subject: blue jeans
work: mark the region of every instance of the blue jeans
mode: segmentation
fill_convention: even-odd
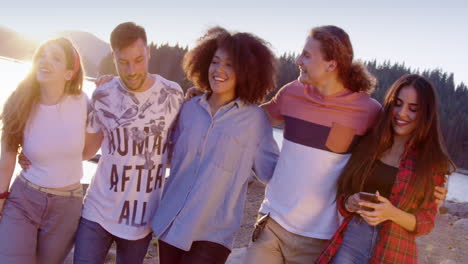
[[[331,263],[342,264],[357,264],[368,263],[371,256],[379,234],[378,234],[380,227],[378,226],[371,226],[364,221],[360,216],[354,216],[348,225],[347,229],[344,232],[344,237],[343,242],[337,253],[333,259]]]
[[[105,260],[110,247],[115,240],[117,247],[117,254],[116,259],[118,264],[132,263],[133,264],[143,263],[150,242],[153,234],[150,234],[144,238],[137,240],[126,240],[113,235],[105,230],[102,226],[95,222],[90,221],[82,217],[81,219],[76,236],[74,256],[74,264],[102,264]]]

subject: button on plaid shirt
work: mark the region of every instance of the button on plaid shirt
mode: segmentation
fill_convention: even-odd
[[[398,225],[391,221],[386,221],[380,224],[381,228],[379,232],[379,237],[372,254],[369,263],[373,264],[380,263],[403,263],[408,264],[413,263],[417,264],[417,247],[415,241],[416,236],[428,234],[433,228],[437,211],[437,206],[434,200],[418,206],[418,202],[411,203],[408,212],[416,216],[416,225],[415,230],[411,232]],[[415,176],[415,160],[416,154],[414,150],[410,150],[402,160],[393,186],[391,191],[390,202],[400,208],[403,205],[408,204],[410,195],[414,193],[415,186],[411,184],[411,180]],[[316,263],[322,264],[331,262],[343,242],[344,233],[348,225],[354,214],[347,212],[344,207],[345,196],[341,195],[338,199],[337,203],[338,209],[345,218],[342,224],[332,238],[327,244],[325,249],[316,261]],[[444,175],[438,175],[433,177],[435,185],[442,185],[444,179]]]

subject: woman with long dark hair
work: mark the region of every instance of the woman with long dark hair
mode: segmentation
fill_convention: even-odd
[[[337,204],[340,212],[345,219],[318,259],[316,263],[417,263],[417,249],[415,241],[416,236],[427,234],[433,229],[437,206],[433,196],[434,187],[442,185],[445,175],[451,172],[454,166],[447,154],[440,130],[437,110],[437,96],[434,88],[428,80],[416,74],[404,76],[397,80],[386,93],[383,112],[375,128],[360,142],[342,173],[337,184]]]
[[[82,167],[82,160],[93,155],[98,149],[91,150],[85,143],[85,130],[87,118],[87,97],[82,91],[83,75],[79,54],[68,39],[58,38],[44,43],[37,50],[33,58],[32,69],[6,101],[1,115],[2,127],[0,170],[0,263],[62,263],[71,249],[81,213],[83,192],[80,180],[83,174]],[[10,188],[10,183],[15,166],[17,153],[20,148],[31,161],[33,165],[20,173]]]

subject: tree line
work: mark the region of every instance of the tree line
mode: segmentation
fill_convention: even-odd
[[[370,72],[377,78],[378,82],[375,90],[371,96],[382,103],[385,92],[387,88],[402,75],[412,73],[418,73],[429,79],[436,88],[439,100],[439,115],[441,123],[441,128],[447,147],[449,153],[458,167],[463,168],[468,168],[468,86],[465,83],[455,84],[453,73],[447,73],[440,69],[420,71],[411,68],[399,63],[394,63],[387,61],[380,63],[374,60],[364,62]],[[167,44],[157,45],[152,42],[149,46],[151,55],[149,66],[149,72],[159,74],[170,80],[174,81],[180,84],[184,90],[193,85],[186,79],[181,65],[183,57],[189,48],[177,45],[173,46]],[[269,95],[267,99],[271,98],[280,87],[296,79],[299,74],[298,68],[294,62],[297,55],[293,53],[285,53],[278,58],[278,65],[277,88]],[[99,66],[99,74],[116,74],[111,54],[108,54],[101,62]]]

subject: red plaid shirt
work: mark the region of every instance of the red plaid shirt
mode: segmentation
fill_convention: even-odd
[[[380,224],[379,238],[375,246],[371,257],[369,263],[373,264],[382,263],[417,263],[417,247],[415,241],[416,236],[428,234],[433,228],[437,211],[437,206],[434,200],[419,207],[417,202],[410,203],[409,212],[416,216],[416,225],[415,230],[411,232],[398,225],[391,221],[386,221]],[[402,160],[391,191],[390,202],[398,207],[408,203],[409,195],[413,193],[415,186],[409,183],[411,178],[415,176],[415,151],[410,151]],[[316,263],[322,264],[331,262],[340,247],[342,243],[345,231],[354,214],[348,212],[344,207],[344,200],[345,196],[341,195],[338,199],[337,203],[338,209],[345,218],[342,224],[332,238],[327,244],[325,249],[316,261]],[[434,178],[435,185],[441,185],[444,179],[444,175],[439,175]]]

